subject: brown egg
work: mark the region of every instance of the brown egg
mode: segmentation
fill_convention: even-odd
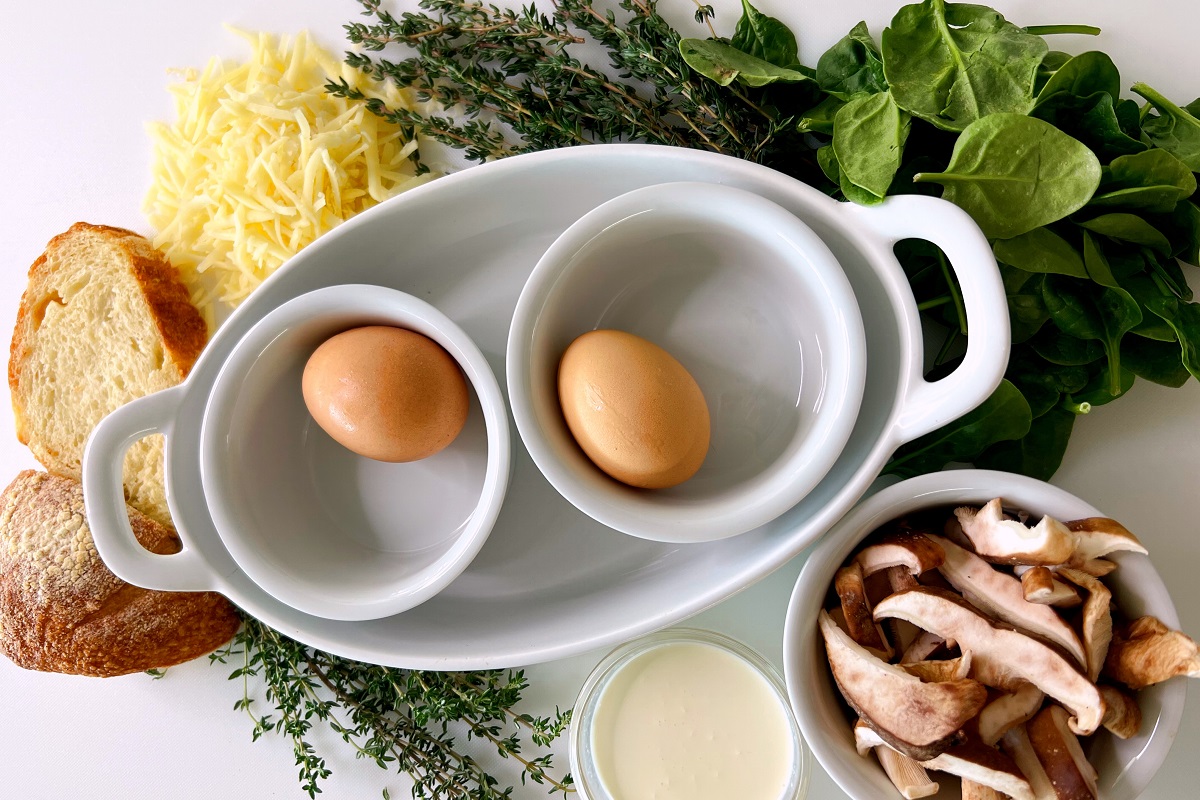
[[[407,462],[425,458],[442,450],[460,434],[468,415],[469,397],[465,380],[455,359],[434,341],[418,333],[394,327],[370,326],[343,331],[322,343],[310,357],[303,372],[302,391],[307,408],[319,426],[340,444],[360,455],[385,462]]]
[[[570,431],[586,455],[603,471],[617,480],[638,488],[663,488],[678,485],[696,474],[705,459],[710,439],[710,418],[706,401],[697,383],[684,367],[663,349],[633,334],[612,330],[595,330],[578,337],[566,350],[559,365],[558,389],[561,408]]]

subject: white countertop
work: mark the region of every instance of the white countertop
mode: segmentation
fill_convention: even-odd
[[[138,209],[149,178],[149,145],[143,123],[171,116],[166,68],[203,65],[211,55],[241,56],[240,44],[220,24],[285,33],[307,28],[328,47],[342,48],[341,25],[355,18],[360,7],[349,0],[211,0],[201,3],[124,0],[114,3],[62,0],[57,3],[8,3],[0,15],[0,152],[4,153],[6,191],[0,193],[0,329],[10,331],[27,269],[50,238],[80,219],[150,232]],[[241,684],[227,682],[228,669],[200,661],[172,669],[158,682],[140,674],[106,681],[26,672],[0,658],[0,763],[4,767],[2,796],[38,800],[84,795],[94,798],[301,798],[289,741],[273,735],[251,745],[249,720],[232,706],[241,695]],[[1192,504],[1200,487],[1200,383],[1173,391],[1140,381],[1129,396],[1080,420],[1056,482],[1119,519],[1142,538],[1173,594],[1185,631],[1200,636],[1200,531]],[[1101,49],[1113,56],[1127,85],[1142,79],[1182,103],[1200,95],[1200,48],[1196,47],[1194,4],[1188,0],[1125,2],[995,0],[994,5],[1018,24],[1089,23],[1105,29],[1100,38],[1060,37],[1063,50]],[[779,663],[785,603],[801,564],[799,558],[751,589],[694,619],[691,624],[729,632]],[[899,0],[848,0],[835,4],[758,0],[759,8],[786,21],[799,35],[802,60],[809,64],[861,18],[876,35],[895,11]],[[325,785],[325,798],[376,798],[386,786],[393,798],[409,796],[407,780],[355,759],[333,735],[313,737],[335,774]],[[1150,800],[1195,797],[1200,776],[1200,706],[1192,701],[1168,762],[1144,796]],[[585,675],[602,654],[594,653],[529,669],[528,709],[534,712],[570,705]],[[36,462],[15,440],[9,404],[0,402],[0,484]],[[680,29],[691,30],[691,0],[660,0],[660,7]],[[735,0],[716,1],[718,30],[729,31],[738,13]],[[811,786],[814,799],[844,797],[819,769]],[[541,788],[516,788],[516,798],[544,797]],[[516,775],[498,766],[498,776]]]

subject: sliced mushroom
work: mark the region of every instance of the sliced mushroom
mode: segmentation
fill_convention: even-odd
[[[929,660],[900,664],[902,669],[926,682],[942,682],[965,679],[969,675],[971,664],[971,654],[968,652],[957,658],[944,660]]]
[[[907,800],[932,796],[940,790],[939,784],[931,780],[926,770],[916,761],[892,749],[884,744],[873,749],[885,772],[901,794]]]
[[[891,619],[882,622],[887,641],[893,644],[895,652],[904,653],[923,632],[915,626],[903,620]]]
[[[1083,602],[1080,595],[1072,586],[1057,579],[1049,568],[1041,566],[1029,567],[1019,574],[1025,599],[1028,602],[1063,608],[1078,606]]]
[[[1086,662],[1088,678],[1094,682],[1098,679],[1106,658],[1113,634],[1111,611],[1111,593],[1100,580],[1079,570],[1068,568],[1059,568],[1058,574],[1088,592],[1088,597],[1084,604],[1081,628],[1087,658]]]
[[[1057,800],[1057,794],[1038,758],[1029,739],[1025,725],[1019,725],[1009,730],[1002,739],[1002,750],[1011,757],[1029,782],[1036,800]]]
[[[886,568],[885,573],[891,589],[892,593],[903,591],[914,588],[919,585],[916,579],[910,571],[904,566],[899,565]]]
[[[1044,699],[1044,693],[1032,684],[1025,684],[1012,693],[1007,693],[988,703],[981,712],[978,721],[979,737],[985,744],[994,745],[1011,729],[1028,721],[1038,712]]]
[[[904,651],[900,660],[900,664],[909,664],[927,660],[932,655],[943,649],[951,649],[954,645],[941,637],[927,631],[922,631]]]
[[[1117,567],[1116,563],[1109,560],[1103,559],[1091,559],[1080,562],[1075,568],[1085,573],[1095,577],[1103,577],[1114,571]]]
[[[1045,708],[1028,723],[1026,728],[1030,742],[1059,800],[1094,800],[1098,795],[1096,771],[1087,760],[1075,735],[1070,729],[1068,723],[1068,712],[1060,706],[1050,705]]]
[[[1048,646],[1019,632],[997,628],[965,601],[951,593],[926,587],[890,596],[875,607],[875,619],[899,617],[941,637],[955,639],[963,650],[972,652],[973,660],[972,673],[974,678],[997,688],[1016,690],[1021,683],[1031,683],[1072,710],[1072,730],[1082,734],[1090,734],[1098,728],[1104,712],[1104,705],[1097,688],[1073,667],[1071,663]]]
[[[1093,517],[1066,522],[1066,527],[1077,534],[1076,550],[1072,560],[1073,565],[1089,560],[1100,558],[1112,552],[1121,551],[1130,551],[1144,554],[1148,552],[1135,535],[1117,521],[1109,518]]]
[[[1009,520],[1004,517],[1000,498],[995,498],[980,509],[966,507],[955,509],[955,514],[965,534],[969,538],[976,553],[987,561],[1004,564],[1021,564],[1049,566],[1066,563],[1074,553],[1076,536],[1063,524],[1047,515],[1032,529],[1015,520]]]
[[[1076,659],[1081,667],[1088,664],[1083,646],[1073,630],[1051,607],[1026,602],[1021,581],[994,568],[980,557],[943,538],[930,535],[931,539],[941,546],[945,554],[945,561],[938,569],[967,601],[986,614],[1009,623],[1021,630],[1043,638],[1062,647]]]
[[[1137,734],[1140,730],[1142,717],[1140,707],[1134,697],[1112,686],[1103,685],[1098,688],[1106,703],[1106,712],[1102,722],[1102,726],[1121,739],[1127,739]]]
[[[942,563],[943,554],[940,549],[922,534],[909,531],[899,531],[887,535],[881,542],[864,548],[856,557],[857,562],[861,565],[863,574],[867,575],[896,566],[901,566],[908,570],[911,575],[918,575],[937,567]]]
[[[967,779],[963,779],[961,785],[961,796],[962,800],[1005,800],[1005,795],[990,787],[979,784]]]
[[[836,573],[835,588],[846,620],[848,633],[856,643],[879,654],[886,660],[890,660],[894,654],[880,627],[873,618],[864,583],[862,570],[857,562],[852,562],[849,566],[843,567]]]
[[[933,758],[920,762],[925,769],[937,770],[985,785],[1010,796],[1015,800],[1036,800],[1029,783],[1013,760],[995,748],[984,746],[976,741],[956,746]],[[887,744],[876,732],[859,722],[854,729],[856,748],[860,755]]]
[[[1172,630],[1154,616],[1144,616],[1116,630],[1107,656],[1104,673],[1132,689],[1140,689],[1169,679],[1176,676],[1200,677],[1200,652],[1195,641],[1180,632]]]
[[[823,610],[818,618],[833,676],[846,702],[892,747],[917,760],[931,758],[962,738],[961,726],[977,714],[986,701],[987,690],[975,680],[961,680],[927,684],[896,666],[882,661],[857,644]]]

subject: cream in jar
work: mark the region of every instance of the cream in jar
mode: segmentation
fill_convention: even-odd
[[[586,727],[584,794],[592,800],[718,800],[786,800],[797,797],[801,754],[798,734],[778,681],[769,679],[766,664],[732,640],[698,631],[669,632],[630,647],[634,652],[611,667],[596,685],[578,724]],[[753,665],[747,655],[761,661]]]

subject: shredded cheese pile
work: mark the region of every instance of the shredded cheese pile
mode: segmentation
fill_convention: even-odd
[[[404,140],[400,128],[371,114],[362,102],[333,97],[323,89],[330,77],[344,77],[352,86],[381,99],[391,107],[412,108],[410,96],[392,86],[368,85],[362,76],[301,33],[294,38],[240,33],[253,47],[253,56],[243,64],[212,59],[202,72],[183,70],[181,81],[169,87],[175,97],[177,121],[171,125],[156,123],[149,128],[155,145],[151,187],[144,201],[144,211],[158,233],[153,242],[180,269],[211,329],[217,303],[236,305],[292,255],[346,219],[400,192],[432,179],[432,173],[418,176],[409,158],[418,143]]]

